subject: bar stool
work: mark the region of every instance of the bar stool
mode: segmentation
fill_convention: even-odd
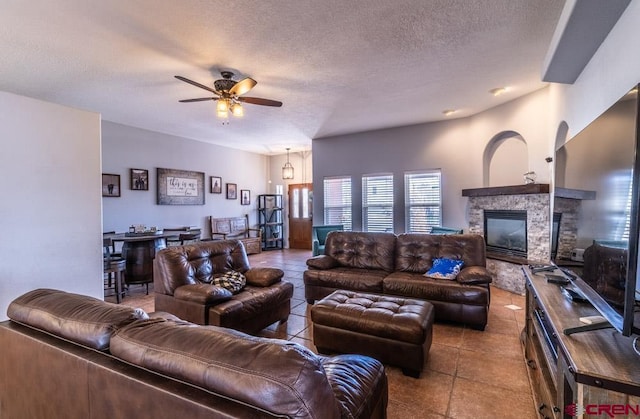
[[[126,268],[126,261],[122,257],[112,256],[111,251],[113,244],[112,239],[108,238],[103,238],[103,264],[103,272],[107,277],[104,281],[108,281],[105,290],[111,289],[112,283],[112,273],[113,275],[114,289],[116,296],[116,302],[119,304],[124,295],[124,276]]]

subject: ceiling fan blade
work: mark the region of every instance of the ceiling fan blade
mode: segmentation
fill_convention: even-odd
[[[180,80],[211,92],[214,93],[219,94],[214,89],[199,83],[186,78],[181,76],[176,76],[174,77]]]
[[[229,91],[230,94],[238,96],[242,95],[246,93],[254,87],[258,83],[251,78],[245,78],[234,85]]]
[[[219,98],[213,97],[208,97],[204,98],[200,98],[188,99],[180,100],[178,101],[184,103],[195,102],[212,100],[216,100]]]
[[[282,102],[278,101],[260,98],[254,97],[238,97],[237,99],[238,101],[253,104],[267,106],[280,107],[282,106]]]

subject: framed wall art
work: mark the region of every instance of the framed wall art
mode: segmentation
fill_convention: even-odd
[[[130,180],[131,184],[130,186],[131,190],[145,190],[145,191],[149,189],[149,179],[148,170],[142,169],[130,169]]]
[[[121,195],[120,179],[120,175],[114,174],[102,174],[102,197],[120,197]]]
[[[233,183],[226,183],[226,199],[237,199],[237,184]]]
[[[205,174],[202,172],[179,170],[162,168],[157,168],[157,201],[158,205],[204,205],[205,202],[204,193]]]
[[[240,193],[241,199],[241,205],[250,205],[250,190],[241,190],[241,195]]]
[[[222,192],[222,179],[221,177],[211,176],[210,178],[210,182],[211,188],[210,192],[216,194],[221,194]]]

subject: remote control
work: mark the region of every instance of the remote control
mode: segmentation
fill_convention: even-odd
[[[558,275],[546,274],[545,276],[547,280],[548,283],[550,283],[562,285],[566,285],[570,283],[570,281],[566,278],[562,276]]]
[[[555,271],[556,267],[552,265],[547,265],[549,266],[541,266],[531,267],[531,272],[535,274],[535,273],[544,272],[546,271],[551,272]]]

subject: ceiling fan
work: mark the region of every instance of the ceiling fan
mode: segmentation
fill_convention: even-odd
[[[215,80],[212,88],[181,76],[175,76],[175,78],[203,89],[215,94],[217,96],[190,99],[178,100],[183,103],[205,101],[212,100],[217,102],[216,107],[217,115],[222,118],[227,118],[229,112],[238,117],[243,116],[243,109],[241,103],[246,103],[266,106],[281,107],[283,102],[268,99],[253,97],[242,96],[253,88],[258,82],[248,77],[238,81],[233,80],[234,73],[230,71],[221,71],[222,79]]]

